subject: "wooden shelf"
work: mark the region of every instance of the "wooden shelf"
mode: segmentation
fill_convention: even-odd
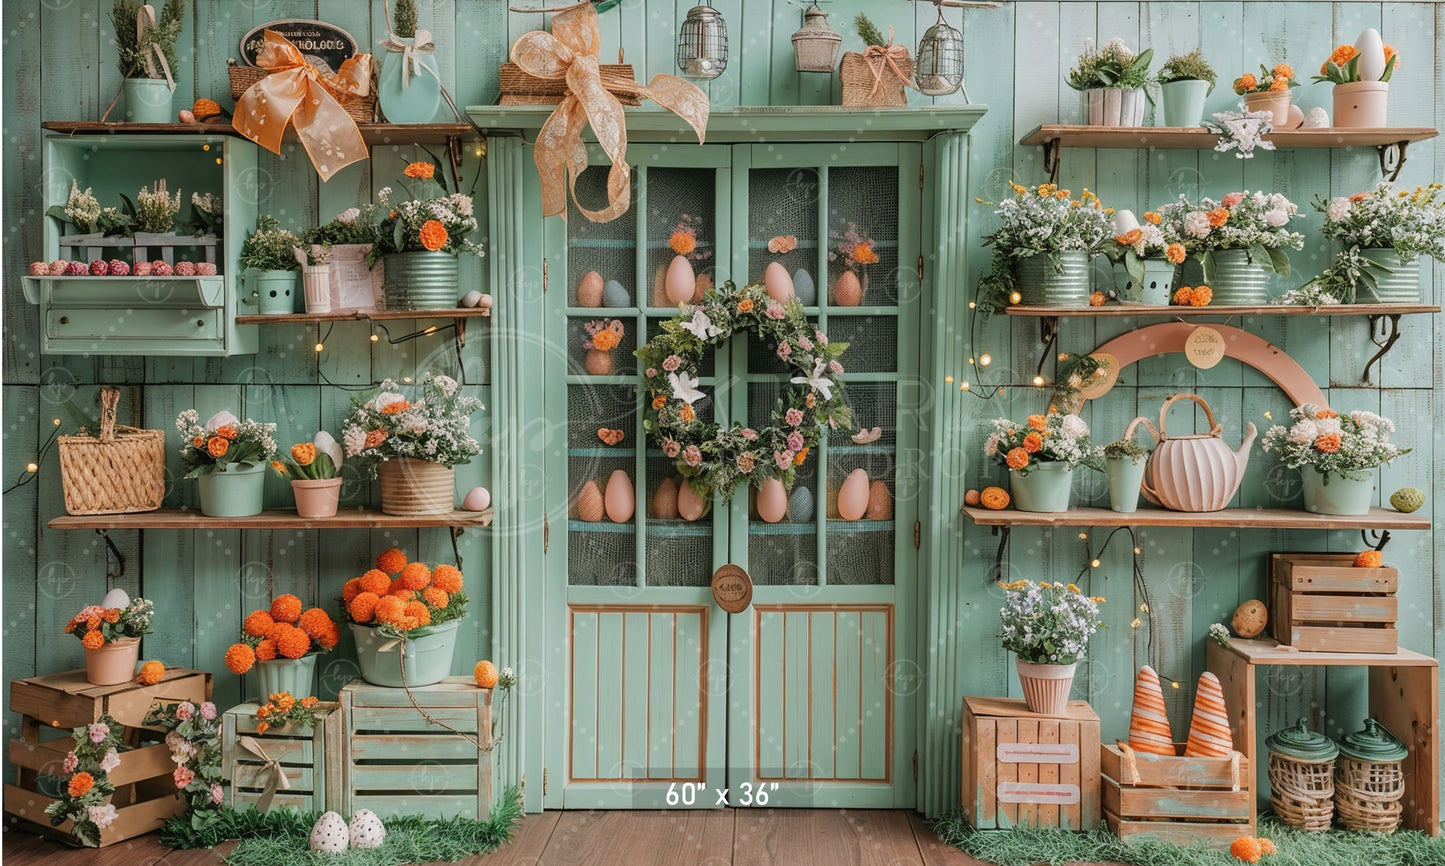
[[[214,123],[127,123],[88,121],[51,121],[40,124],[47,131],[74,135],[133,134],[164,135],[223,135],[240,136],[230,122]],[[435,123],[413,124],[362,123],[356,125],[367,145],[443,144],[453,139],[479,139],[480,137],[468,123]],[[294,131],[287,130],[288,137],[294,137]]]
[[[1254,665],[1325,666],[1358,666],[1439,667],[1439,662],[1434,658],[1402,647],[1395,653],[1315,652],[1298,651],[1282,646],[1273,640],[1232,638],[1225,650]]]
[[[1043,145],[1056,141],[1062,147],[1114,149],[1213,149],[1220,136],[1202,127],[1109,127],[1085,125],[1040,125],[1019,140],[1021,145]],[[1279,149],[1303,148],[1378,147],[1425,140],[1438,136],[1438,130],[1427,127],[1339,128],[1277,130],[1264,137]]]
[[[1049,318],[1066,317],[1097,317],[1101,318],[1150,316],[1163,318],[1211,316],[1294,315],[1341,316],[1380,316],[1439,313],[1442,309],[1439,305],[1416,304],[1349,304],[1313,306],[1273,305],[1258,305],[1189,307],[1152,305],[1126,302],[1101,306],[1041,306],[1017,305],[1006,307],[1005,314],[1012,316]]]
[[[274,530],[423,528],[438,527],[486,527],[492,523],[493,509],[476,512],[457,510],[443,514],[419,516],[398,516],[365,509],[342,509],[332,518],[300,518],[292,509],[265,509],[257,516],[242,518],[221,518],[204,516],[198,510],[180,509],[161,509],[156,511],[139,513],[56,517],[46,525],[52,529],[117,529],[223,530],[229,529]]]
[[[1022,512],[1014,509],[994,510],[964,506],[961,511],[977,524],[989,526],[1153,526],[1191,528],[1217,528],[1228,527],[1269,529],[1368,530],[1428,530],[1431,526],[1430,519],[1383,508],[1372,508],[1368,514],[1356,516],[1319,515],[1301,510],[1277,508],[1235,508],[1203,513],[1180,512],[1142,507],[1134,513],[1122,513],[1103,508],[1075,508],[1065,512],[1051,513]]]
[[[381,311],[338,313],[315,313],[272,315],[246,315],[236,317],[237,324],[252,325],[355,321],[381,321],[427,319],[457,319],[490,318],[492,309],[466,308],[407,311]]]

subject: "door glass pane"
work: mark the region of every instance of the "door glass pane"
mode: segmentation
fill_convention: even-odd
[[[816,468],[819,463],[815,453],[799,468],[790,497],[790,508],[783,520],[775,524],[766,523],[757,515],[756,492],[752,487],[740,488],[737,494],[749,496],[748,572],[756,585],[815,585],[819,583],[816,507],[808,508],[809,499],[816,504]],[[761,427],[773,424],[772,415],[784,390],[784,379],[780,376],[775,379],[765,379],[750,382],[748,392],[748,422],[750,426]]]
[[[838,296],[835,287],[837,279],[850,265],[850,258],[857,262],[853,267],[863,287],[861,306],[894,306],[898,304],[898,252],[899,172],[896,167],[833,167],[828,172],[829,303],[843,306],[857,306],[852,299]],[[860,244],[870,247],[878,261],[868,264],[870,255],[859,248]]]
[[[854,443],[849,433],[841,430],[831,433],[828,445],[828,475],[830,482],[826,558],[829,585],[890,584],[894,582],[894,504],[896,497],[894,482],[896,476],[897,386],[893,382],[871,383],[854,383],[847,387],[847,397],[854,416],[856,429],[880,427],[878,440],[864,444]],[[836,491],[853,471],[863,469],[868,478],[868,512],[858,521],[845,521],[839,516],[836,503]]]
[[[594,270],[603,282],[616,281],[628,294],[631,302],[622,306],[636,305],[636,222],[630,212],[608,223],[594,223],[580,213],[569,195],[567,272],[569,281],[567,306],[600,306],[601,298],[579,298],[578,289],[584,277]],[[590,209],[605,207],[608,167],[593,165],[580,175],[577,184],[577,195]],[[634,183],[632,188],[635,196],[638,185]]]
[[[635,514],[633,520],[614,524],[602,510],[607,486],[614,471],[623,470],[631,480],[634,476],[636,416],[636,394],[632,385],[568,385],[568,482],[569,486],[568,577],[571,585],[633,586],[636,582]],[[610,445],[599,436],[599,431],[623,430],[624,439],[616,445]]]
[[[650,440],[647,444],[646,476],[647,480],[646,561],[645,584],[649,586],[708,586],[713,573],[714,523],[719,511],[711,510],[699,520],[687,521],[679,514],[679,501],[685,481],[676,469],[677,460],[669,457]],[[714,419],[714,386],[704,383],[698,386],[705,396],[693,404],[698,420],[708,423]],[[670,490],[659,498],[659,491],[670,480]]]
[[[674,255],[685,254],[699,279],[694,299],[700,301],[702,292],[712,286],[717,260],[715,214],[715,173],[708,169],[649,168],[647,172],[647,271],[651,280],[647,306],[676,308],[676,304],[666,297],[664,279]]]
[[[775,260],[784,265],[790,274],[804,268],[816,280],[815,270],[818,262],[818,242],[819,173],[813,168],[754,169],[749,176],[748,284],[761,284],[767,265]],[[780,236],[791,236],[797,239],[796,249],[786,253],[771,253],[768,248],[769,240]]]

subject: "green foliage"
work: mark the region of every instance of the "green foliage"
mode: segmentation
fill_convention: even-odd
[[[1217,74],[1198,49],[1185,54],[1172,55],[1160,69],[1157,77],[1160,84],[1178,81],[1195,80],[1208,82],[1211,93],[1217,79]]]
[[[1127,458],[1136,463],[1141,458],[1148,454],[1148,450],[1133,440],[1117,440],[1105,445],[1103,452],[1106,458],[1120,459]]]
[[[887,39],[872,20],[864,13],[860,13],[854,18],[855,27],[861,39],[869,46],[883,46],[887,44]]]
[[[301,241],[294,233],[281,228],[278,220],[270,215],[263,214],[258,217],[256,230],[248,234],[242,246],[240,260],[242,268],[252,268],[262,271],[296,271],[300,269],[300,264],[295,257],[294,248],[300,245]]]
[[[220,738],[222,724],[216,706],[208,701],[198,705],[189,701],[177,702],[156,701],[151,706],[142,724],[161,726],[175,736],[168,735],[166,743],[172,750],[172,760],[178,765],[172,780],[178,784],[179,793],[189,802],[186,812],[193,826],[202,826],[214,821],[221,804],[219,787],[224,781],[221,766],[222,753]]]
[[[1095,49],[1090,41],[1086,43],[1085,51],[1066,77],[1066,83],[1075,90],[1107,88],[1139,89],[1150,83],[1148,68],[1153,56],[1153,49],[1147,49],[1137,54],[1127,47],[1122,39],[1114,38],[1101,49]]]
[[[414,0],[398,0],[395,4],[393,33],[400,38],[414,38],[417,27],[417,13]]]
[[[163,71],[157,66],[154,75],[148,73],[145,59],[147,55],[154,57],[153,48],[159,48],[171,69],[173,78],[177,75],[177,62],[176,45],[183,28],[185,5],[184,0],[167,0],[159,13],[156,27],[148,29],[142,38],[138,33],[137,21],[141,4],[134,0],[115,0],[110,17],[114,30],[119,69],[123,78],[164,77]]]

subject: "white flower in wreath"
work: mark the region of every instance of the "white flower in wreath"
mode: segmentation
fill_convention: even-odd
[[[682,323],[681,327],[691,333],[700,340],[707,340],[722,333],[722,329],[714,325],[708,315],[700,308],[694,308],[691,321]]]
[[[824,360],[817,360],[811,375],[793,377],[789,380],[792,384],[807,385],[820,393],[825,401],[831,400],[831,388],[833,383],[824,375],[825,364]]]
[[[675,372],[668,375],[669,382],[672,390],[673,397],[682,401],[690,406],[696,401],[702,399],[705,395],[697,389],[699,379],[690,377],[685,373],[680,374]]]

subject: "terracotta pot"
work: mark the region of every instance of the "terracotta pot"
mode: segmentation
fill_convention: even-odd
[[[1065,713],[1077,663],[1063,665],[1031,663],[1016,659],[1017,670],[1027,707],[1030,712],[1045,715],[1061,716]]]
[[[584,368],[587,374],[600,376],[612,374],[613,369],[613,361],[610,351],[595,349],[588,349],[584,361]]]
[[[134,677],[140,649],[140,637],[132,637],[110,642],[95,650],[85,650],[87,680],[93,685],[114,685],[128,682]]]
[[[1272,92],[1250,93],[1243,96],[1246,110],[1251,112],[1270,111],[1273,116],[1272,122],[1276,129],[1288,129],[1289,108],[1291,100],[1291,94],[1289,90],[1278,92]]]
[[[1335,128],[1380,128],[1388,126],[1388,83],[1380,81],[1359,81],[1335,85],[1333,89],[1333,110],[1332,121]]]
[[[394,515],[422,515],[447,513],[453,510],[455,490],[454,469],[440,464],[406,457],[388,459],[379,468],[382,512]]]
[[[291,484],[295,499],[298,516],[302,518],[318,518],[335,516],[338,509],[342,478],[337,477],[330,479],[302,479],[292,480]]]

